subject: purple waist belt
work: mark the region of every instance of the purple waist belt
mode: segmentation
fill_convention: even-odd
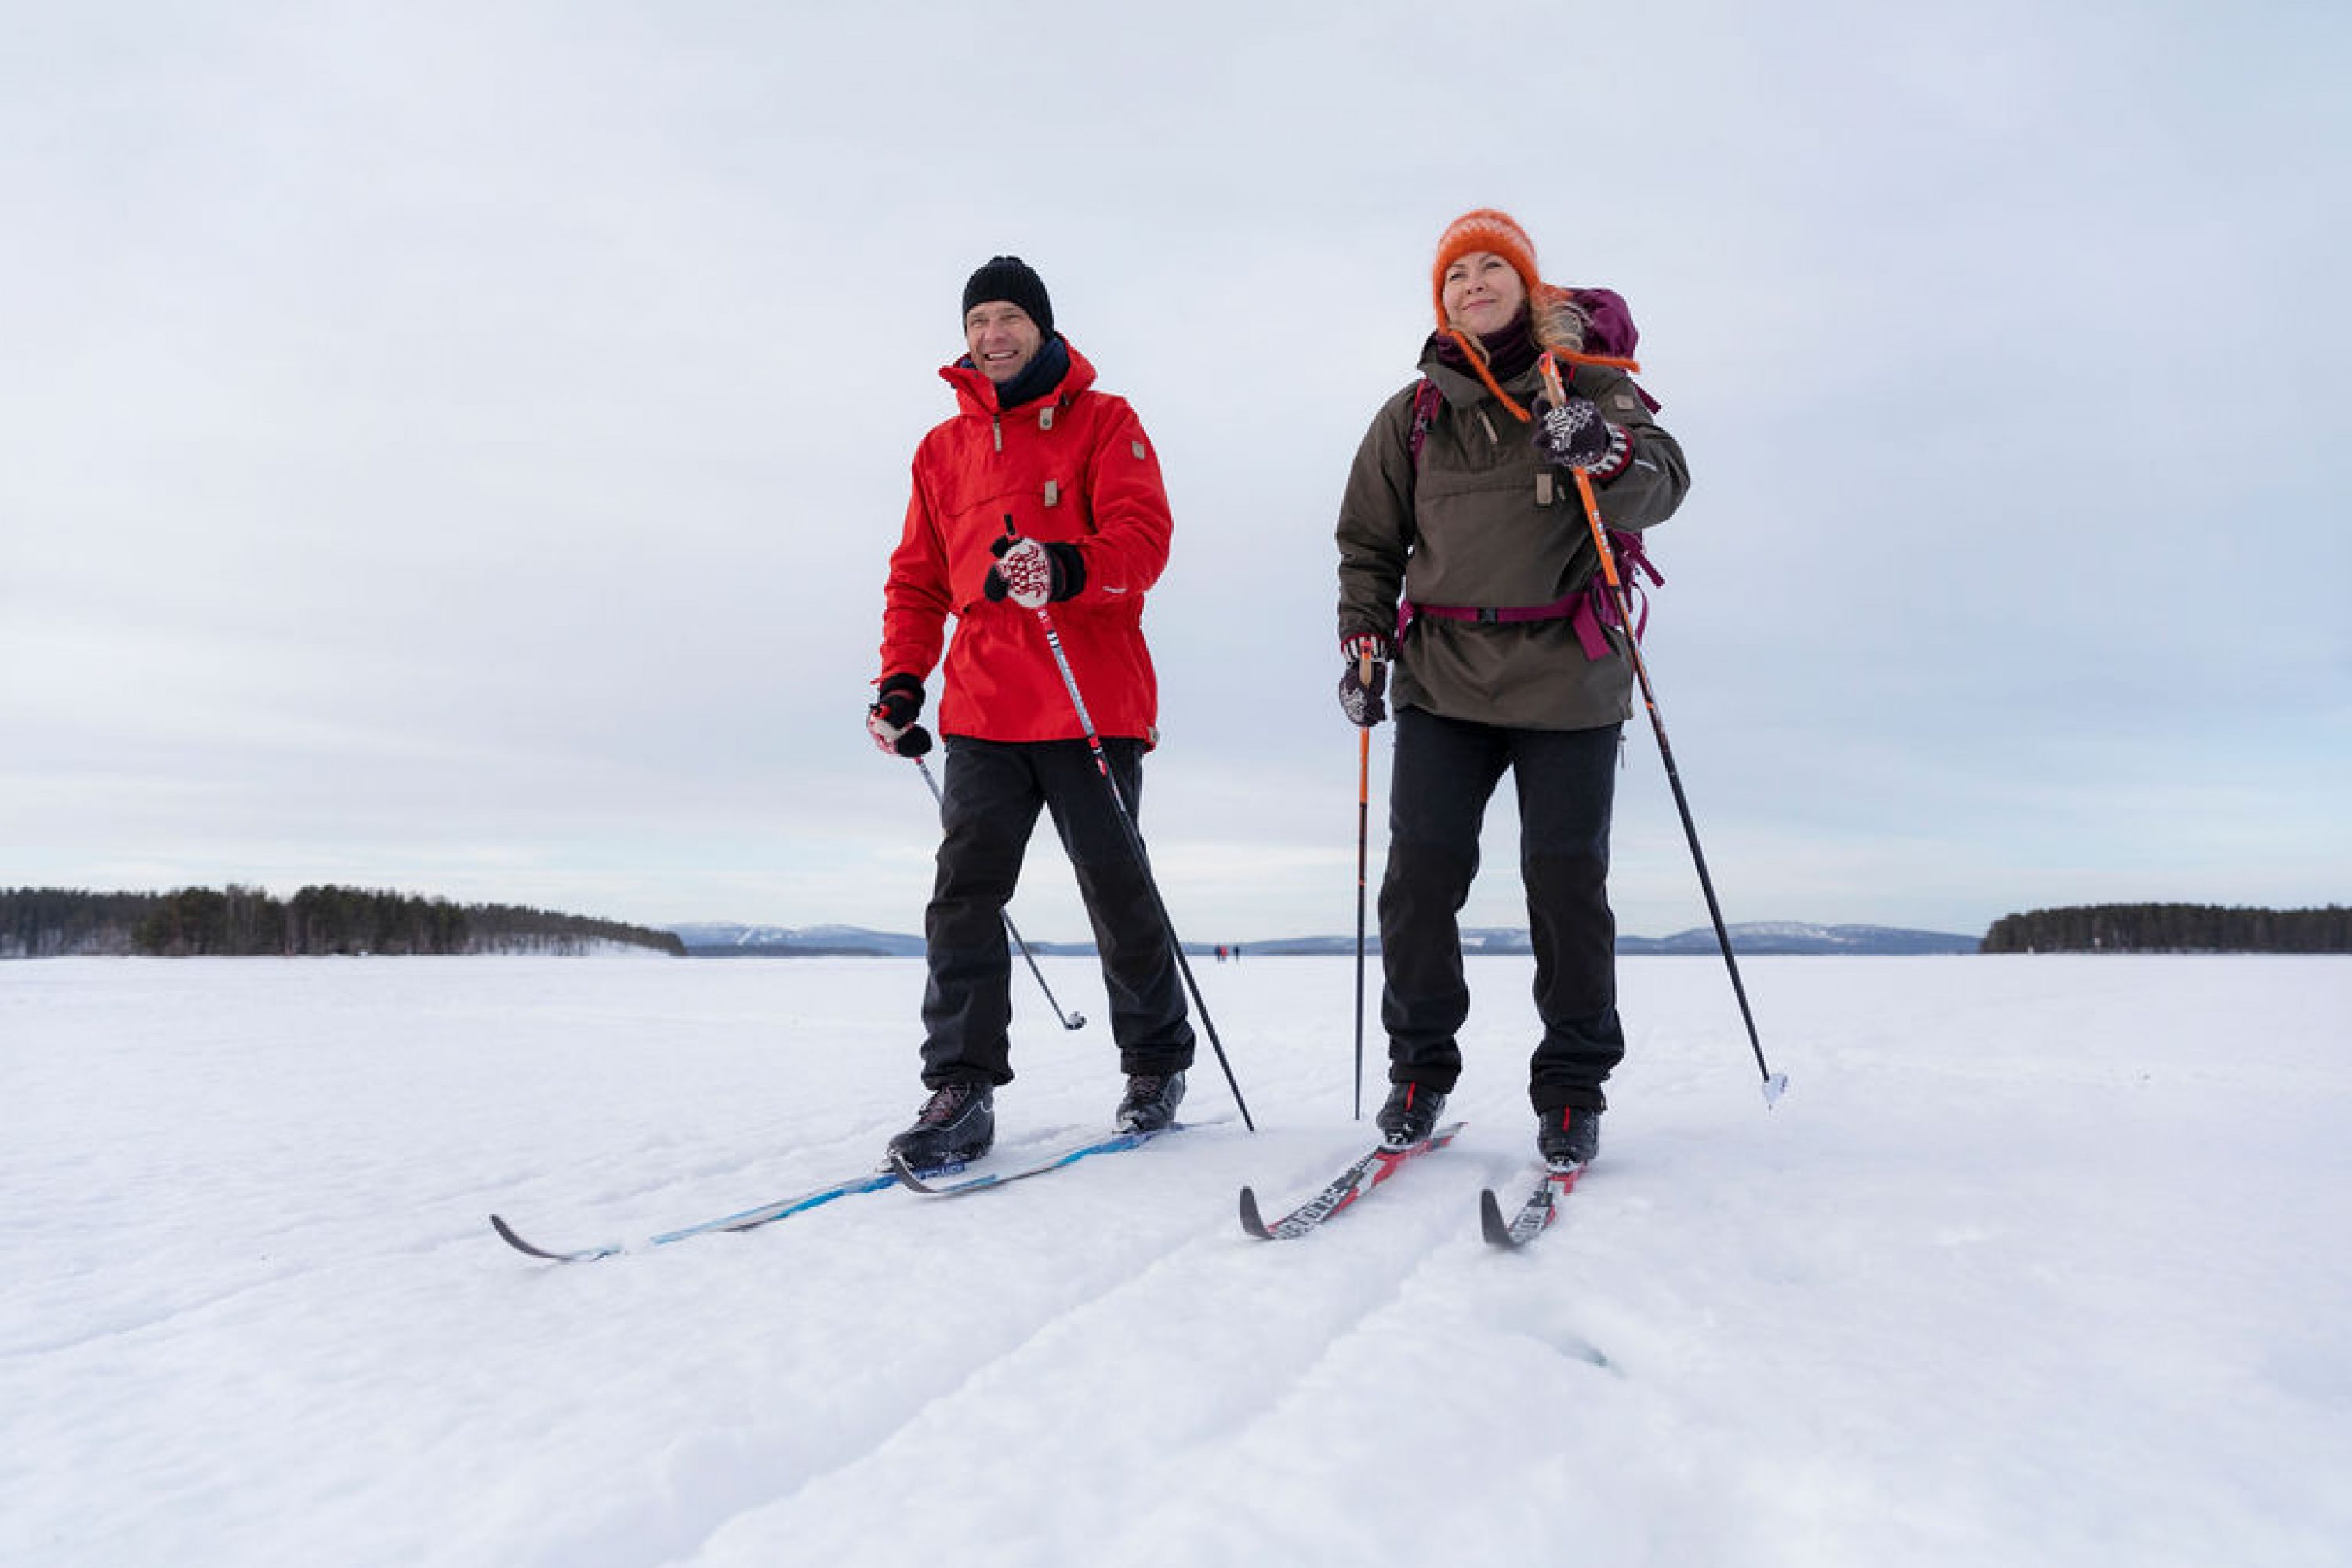
[[[1587,658],[1597,661],[1612,652],[1603,628],[1623,624],[1602,575],[1596,574],[1585,587],[1542,605],[1490,607],[1429,605],[1408,600],[1400,605],[1397,637],[1402,643],[1414,619],[1422,617],[1489,625],[1506,625],[1569,619]],[[1632,634],[1638,639],[1646,630],[1648,605],[1638,577],[1645,573],[1654,584],[1663,584],[1663,575],[1647,557],[1638,533],[1610,529],[1611,544],[1636,607],[1636,622]]]

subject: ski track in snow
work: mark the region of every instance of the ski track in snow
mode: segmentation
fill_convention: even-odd
[[[992,1351],[962,1383],[900,1424],[878,1445],[761,1509],[733,1545],[723,1530],[706,1563],[767,1562],[780,1542],[816,1561],[856,1556],[868,1529],[841,1500],[857,1493],[917,1495],[979,1451],[1019,1444],[1023,1471],[915,1521],[893,1550],[984,1563],[1047,1561],[1055,1545],[1090,1540],[1113,1561],[1148,1561],[1161,1531],[1143,1527],[1121,1540],[1118,1516],[1133,1500],[1123,1495],[1062,1497],[1062,1478],[1079,1468],[1107,1466],[1118,1474],[1184,1474],[1202,1453],[1251,1436],[1331,1363],[1393,1318],[1403,1297],[1444,1253],[1461,1255],[1460,1230],[1425,1205],[1401,1232],[1391,1226],[1376,1250],[1305,1263],[1324,1286],[1288,1305],[1261,1301],[1244,1325],[1223,1324],[1187,1300],[1220,1300],[1263,1289],[1262,1271],[1302,1265],[1259,1256],[1269,1245],[1233,1233],[1196,1237],[1169,1251],[1138,1250],[1076,1284],[1058,1310],[1016,1344]],[[1053,1536],[1041,1534],[1034,1521],[1051,1515]],[[1131,1408],[1118,1395],[1129,1389],[1139,1397]]]
[[[898,961],[62,963],[0,966],[0,1059],[12,1121],[0,1184],[0,1561],[58,1568],[130,1563],[681,1568],[948,1559],[967,1564],[1397,1563],[1463,1560],[1732,1565],[2339,1563],[2352,1537],[2352,1361],[2334,1326],[2352,1301],[2352,1158],[2343,1139],[2352,965],[2335,961],[1789,959],[1742,965],[1788,1100],[1768,1114],[1719,967],[1680,957],[1623,966],[1631,1047],[1598,1162],[1548,1235],[1513,1254],[1479,1239],[1476,1191],[1533,1179],[1525,960],[1475,959],[1460,1137],[1301,1241],[1251,1240],[1234,1215],[1244,1182],[1273,1209],[1309,1194],[1376,1135],[1349,1114],[1348,962],[1263,959],[1200,973],[1262,1130],[1213,1124],[1007,1190],[936,1201],[893,1190],[848,1197],[766,1227],[572,1267],[525,1259],[489,1234],[493,1208],[546,1246],[635,1239],[864,1171],[921,1100],[912,1044],[920,966]],[[1105,1123],[1118,1084],[1105,1028],[1066,1031],[1024,1020],[998,1122],[1007,1153]],[[1185,1110],[1195,1121],[1232,1111],[1223,1077],[1204,1054]],[[1100,1018],[1084,961],[1048,961],[1057,995]]]

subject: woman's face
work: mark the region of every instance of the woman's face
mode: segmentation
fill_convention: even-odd
[[[1491,252],[1472,252],[1456,259],[1448,267],[1442,284],[1442,300],[1448,321],[1459,329],[1482,337],[1508,326],[1527,299],[1526,286],[1512,265],[1501,256]]]

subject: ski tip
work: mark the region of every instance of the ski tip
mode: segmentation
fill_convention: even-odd
[[[1490,1244],[1497,1247],[1509,1247],[1515,1244],[1496,1194],[1492,1189],[1482,1189],[1480,1199],[1481,1226],[1485,1239]]]
[[[496,1233],[506,1242],[517,1250],[528,1256],[558,1262],[570,1260],[568,1255],[555,1252],[541,1247],[524,1239],[499,1215],[492,1214],[489,1217],[490,1223]]]
[[[1271,1233],[1263,1221],[1254,1192],[1249,1186],[1245,1185],[1239,1190],[1239,1216],[1241,1225],[1245,1233],[1258,1239],[1272,1239]]]

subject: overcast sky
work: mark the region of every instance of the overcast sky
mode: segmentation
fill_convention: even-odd
[[[1066,331],[1157,438],[1178,521],[1173,558],[1147,610],[1164,698],[1142,816],[1177,925],[1202,942],[1353,930],[1357,741],[1336,710],[1332,520],[1349,458],[1378,402],[1413,375],[1438,230],[1475,205],[1513,211],[1552,280],[1619,289],[1642,323],[1644,378],[1690,455],[1696,488],[1662,531],[1648,658],[1727,916],[1976,930],[2012,909],[2125,899],[2300,905],[2352,900],[2352,334],[2345,321],[2352,26],[2342,5],[1984,3],[1918,12],[1873,4],[1409,6],[1386,4],[857,4],[6,5],[0,143],[0,884],[131,889],[332,881],[630,919],[919,928],[937,832],[923,781],[861,729],[914,443],[949,412],[962,280],[994,251],[1036,265]],[[1635,720],[1618,798],[1614,892],[1622,930],[1661,935],[1706,920],[1651,732]],[[1033,937],[1085,932],[1060,851],[1042,837],[1016,913]],[[1506,790],[1468,921],[1524,925]],[[1374,821],[1386,804],[1387,730],[1375,742]]]

